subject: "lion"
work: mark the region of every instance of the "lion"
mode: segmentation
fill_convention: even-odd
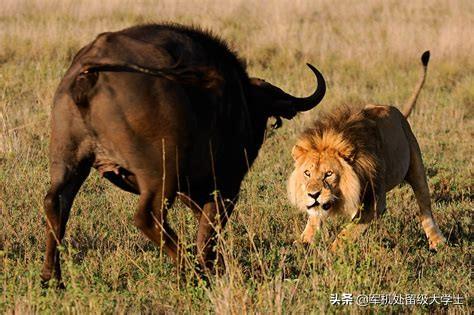
[[[419,216],[423,228],[429,242],[429,248],[433,250],[446,240],[435,221],[431,210],[430,195],[419,145],[408,123],[407,118],[414,107],[425,80],[430,53],[426,51],[421,57],[423,72],[415,90],[401,112],[396,107],[370,104],[358,111],[343,107],[330,114],[321,115],[314,124],[299,137],[291,152],[296,167],[289,178],[287,190],[290,202],[303,211],[308,213],[308,221],[299,241],[311,244],[314,235],[321,227],[323,221],[328,217],[334,215],[345,215],[352,221],[339,234],[330,247],[333,251],[340,247],[343,241],[354,241],[363,233],[374,218],[383,214],[386,209],[386,193],[404,181],[411,185],[420,209]]]

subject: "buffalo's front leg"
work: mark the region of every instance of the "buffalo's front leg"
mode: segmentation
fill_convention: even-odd
[[[140,195],[138,208],[134,216],[134,223],[145,235],[168,254],[179,268],[180,266],[182,257],[177,235],[169,225],[167,221],[167,216],[168,208],[173,204],[176,194],[176,188],[177,184],[175,176],[169,176],[164,181],[161,174],[153,174],[153,170],[145,170],[136,174],[140,190]],[[169,167],[167,173],[171,175],[173,170]]]
[[[51,177],[52,181],[51,186],[44,200],[44,206],[46,214],[47,226],[47,231],[46,252],[41,277],[44,282],[50,281],[54,267],[55,277],[62,287],[61,279],[60,256],[56,246],[60,245],[65,233],[66,226],[73,201],[78,191],[90,172],[90,166],[84,163],[76,167],[67,166],[61,163],[52,163],[51,170]]]
[[[178,239],[175,233],[168,224],[166,219],[167,213],[167,206],[162,202],[161,193],[158,193],[147,191],[141,193],[138,210],[135,214],[134,219],[135,225],[151,240],[158,246],[162,246],[166,253],[173,259],[176,264],[180,263],[178,245]]]

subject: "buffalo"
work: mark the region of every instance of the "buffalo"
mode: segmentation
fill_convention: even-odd
[[[122,189],[139,195],[138,208],[134,216],[134,223],[146,236],[162,248],[179,265],[183,256],[183,251],[175,233],[166,221],[167,212],[177,196],[194,212],[199,224],[196,243],[199,268],[209,270],[214,267],[217,256],[215,250],[216,229],[224,227],[237,200],[241,182],[255,159],[263,142],[268,119],[274,116],[279,126],[282,118],[291,119],[299,112],[312,109],[323,99],[326,88],[324,78],[318,70],[308,64],[317,79],[317,88],[311,96],[302,98],[291,96],[275,86],[261,79],[249,77],[244,64],[224,42],[213,34],[196,28],[172,24],[154,24],[131,27],[117,32],[102,33],[77,53],[55,92],[51,120],[50,159],[51,185],[44,200],[47,223],[46,253],[41,276],[46,283],[54,274],[60,284],[61,274],[58,246],[63,239],[73,200],[93,167],[104,177]]]

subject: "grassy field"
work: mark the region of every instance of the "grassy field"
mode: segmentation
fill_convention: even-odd
[[[375,312],[447,310],[454,313],[467,313],[473,309],[472,265],[474,204],[473,199],[474,67],[474,3],[470,0],[448,1],[348,1],[217,1],[152,0],[128,1],[26,1],[2,0],[0,12],[0,313],[113,313],[143,312],[240,313],[364,312],[368,307],[330,305],[331,293],[459,295],[465,298],[462,306],[374,306]],[[225,38],[247,63],[249,74],[264,78],[297,96],[308,94],[315,83],[304,63],[311,62],[323,72],[328,82],[328,93],[319,108],[288,122],[278,131],[270,131],[258,158],[242,185],[241,198],[219,245],[229,267],[222,277],[212,277],[210,287],[193,284],[191,272],[181,279],[169,259],[131,224],[138,198],[114,187],[93,172],[76,199],[62,250],[66,290],[41,289],[39,275],[44,254],[45,228],[42,201],[49,182],[48,165],[49,119],[53,93],[76,51],[103,31],[118,30],[138,23],[170,21],[203,26]],[[406,186],[394,189],[388,196],[388,213],[371,227],[359,242],[338,255],[329,253],[327,247],[344,222],[331,222],[309,249],[291,245],[304,228],[305,216],[289,205],[286,196],[286,181],[292,167],[290,150],[298,134],[322,109],[329,110],[341,104],[356,106],[371,102],[400,105],[410,94],[420,72],[419,55],[428,48],[432,53],[427,82],[410,121],[423,151],[432,197],[434,215],[451,244],[435,254],[428,251],[428,245],[416,216],[417,208],[411,189]],[[192,247],[196,226],[192,213],[177,203],[169,215],[182,240]]]

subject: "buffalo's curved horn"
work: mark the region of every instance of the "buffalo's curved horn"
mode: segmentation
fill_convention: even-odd
[[[320,103],[324,96],[326,91],[326,84],[323,76],[315,67],[308,63],[308,67],[312,70],[316,77],[317,81],[317,87],[313,94],[307,97],[295,97],[264,81],[261,82],[257,80],[259,85],[265,86],[269,89],[275,100],[271,106],[272,115],[276,116],[280,116],[287,119],[293,118],[298,112],[310,110]]]
[[[317,87],[313,94],[307,97],[292,97],[291,102],[292,105],[296,111],[306,111],[311,109],[321,102],[325,94],[326,90],[326,85],[325,80],[322,74],[311,64],[307,63],[307,65],[312,71],[316,77],[317,83]]]

